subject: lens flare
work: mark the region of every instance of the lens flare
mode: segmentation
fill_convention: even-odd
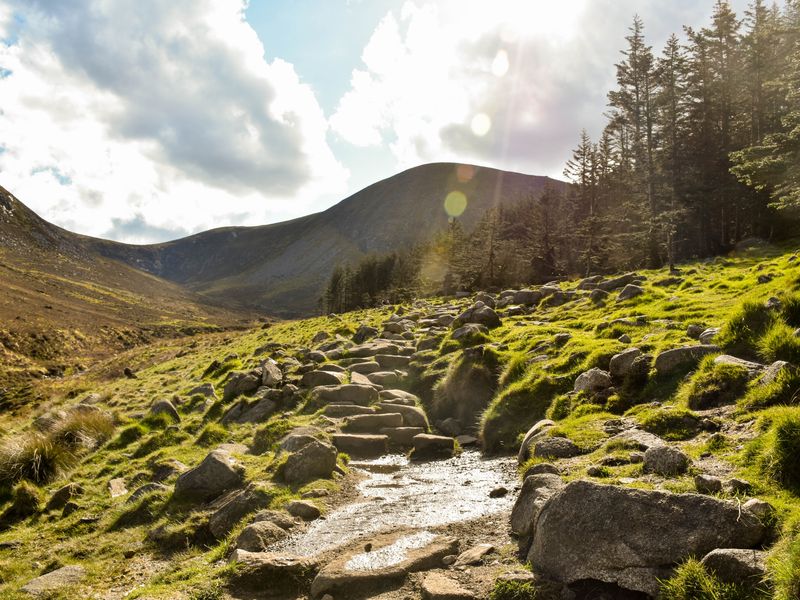
[[[490,117],[484,113],[478,113],[473,118],[471,122],[471,129],[474,135],[481,137],[485,136],[490,130],[492,125]]]
[[[505,49],[500,49],[497,53],[495,58],[492,63],[491,69],[493,74],[497,77],[503,77],[508,72],[510,64],[508,54]]]
[[[465,210],[467,206],[467,197],[461,191],[451,191],[446,197],[444,203],[445,212],[447,213],[449,217],[455,218],[460,216]]]

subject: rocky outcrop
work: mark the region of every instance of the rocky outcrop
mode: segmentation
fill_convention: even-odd
[[[335,447],[317,440],[313,440],[306,444],[296,452],[289,455],[283,467],[283,477],[286,482],[292,484],[299,484],[319,478],[329,478],[336,466],[337,453]]]
[[[720,348],[713,345],[698,345],[672,349],[662,352],[656,357],[655,364],[655,368],[659,375],[668,375],[682,368],[690,368],[696,365],[703,357],[714,353],[719,352]]]
[[[626,589],[657,595],[659,587],[658,580],[669,577],[673,567],[690,556],[702,556],[718,548],[755,548],[764,540],[767,531],[758,518],[734,503],[694,494],[674,494],[597,484],[587,481],[574,481],[556,493],[539,512],[528,558],[535,570],[547,577],[567,584],[585,580],[595,580],[615,584]]]

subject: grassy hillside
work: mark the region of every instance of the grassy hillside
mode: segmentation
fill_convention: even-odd
[[[479,434],[485,453],[516,452],[528,427],[546,417],[556,422],[547,435],[572,440],[579,453],[559,465],[565,479],[592,478],[611,484],[677,492],[694,491],[694,474],[710,472],[750,482],[746,492],[724,489],[718,497],[757,496],[775,507],[776,542],[770,549],[768,593],[781,600],[795,598],[800,582],[800,477],[795,459],[800,448],[800,375],[791,367],[770,384],[747,380],[740,367],[718,366],[712,357],[725,352],[767,364],[777,360],[800,363],[800,258],[789,249],[764,246],[708,261],[681,265],[679,273],[641,271],[641,295],[618,301],[618,289],[599,302],[576,281],[560,283],[561,296],[551,295],[532,308],[500,307],[501,326],[454,340],[452,332],[418,324],[411,331],[416,350],[402,385],[419,396],[432,424],[456,415],[465,429]],[[202,382],[211,383],[221,399],[230,372],[252,369],[270,356],[282,366],[289,382],[298,383],[311,349],[342,347],[324,361],[347,365],[349,341],[360,325],[380,327],[395,312],[413,320],[444,310],[457,315],[471,300],[433,299],[418,304],[286,322],[248,332],[203,334],[187,339],[160,340],[96,363],[90,371],[41,385],[49,400],[26,418],[3,415],[0,473],[5,482],[0,553],[0,596],[16,598],[21,584],[63,565],[80,564],[87,577],[60,597],[86,596],[140,598],[226,598],[237,569],[225,560],[246,518],[220,539],[209,537],[206,528],[214,507],[183,504],[172,498],[174,474],[134,502],[108,494],[111,480],[121,480],[130,491],[151,480],[155,471],[177,460],[191,468],[220,443],[236,443],[235,455],[263,498],[262,506],[277,510],[310,489],[326,488],[332,496],[319,502],[325,509],[347,490],[351,475],[291,486],[280,478],[286,456],[275,443],[296,427],[314,425],[324,431],[332,425],[300,391],[266,421],[223,425],[220,418],[237,400],[233,398],[209,401],[188,392]],[[694,324],[696,332],[718,326],[719,351],[702,361],[665,374],[648,367],[603,394],[571,393],[578,375],[594,367],[607,369],[610,357],[633,346],[656,358],[666,350],[698,343],[686,330]],[[693,458],[694,467],[682,475],[663,478],[644,473],[627,446],[606,446],[614,420],[629,422],[666,440]],[[669,583],[673,599],[695,584],[708,588],[698,598],[736,598],[736,590],[721,587],[695,563],[687,563]],[[48,448],[48,458],[36,476],[9,477],[10,453],[24,463],[23,447]],[[75,404],[92,393],[91,420],[74,411],[55,420],[62,424],[38,433],[31,420]],[[45,502],[68,481],[82,486],[71,513],[44,509]],[[147,413],[155,400],[172,398],[179,419]],[[504,552],[494,575],[521,567],[511,552]],[[135,369],[139,379],[119,378],[122,365]],[[520,472],[542,460],[536,458],[521,466]],[[781,306],[766,307],[770,298],[778,298]],[[339,465],[346,471],[347,456],[339,455]],[[322,330],[330,337],[313,341]]]

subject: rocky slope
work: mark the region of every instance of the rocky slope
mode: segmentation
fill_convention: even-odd
[[[0,479],[7,488],[0,545],[3,597],[179,598],[464,598],[518,599],[535,598],[796,598],[800,579],[800,476],[795,465],[800,443],[799,387],[800,267],[795,253],[764,248],[713,261],[681,266],[680,273],[645,272],[453,298],[419,300],[411,305],[288,322],[249,332],[199,335],[189,345],[165,340],[99,364],[91,373],[62,381],[33,422],[9,422],[0,455]],[[48,461],[30,469],[32,450],[48,447]],[[113,378],[124,364],[134,378]]]

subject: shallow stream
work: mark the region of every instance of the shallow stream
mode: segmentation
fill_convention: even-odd
[[[359,498],[328,513],[325,517],[314,522],[303,532],[289,538],[275,549],[300,556],[312,556],[349,542],[365,534],[412,528],[419,530],[459,522],[469,521],[485,516],[510,510],[516,496],[513,491],[518,483],[515,458],[509,457],[485,459],[476,451],[465,451],[458,456],[445,460],[426,462],[411,462],[403,455],[388,455],[374,460],[350,462],[351,469],[361,469],[366,477],[358,484]],[[499,498],[489,498],[490,491],[500,487],[508,488],[509,494]]]

